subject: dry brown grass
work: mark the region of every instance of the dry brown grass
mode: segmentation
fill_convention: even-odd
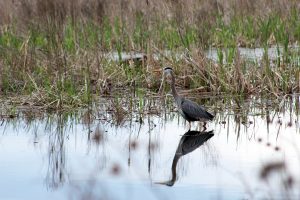
[[[267,44],[270,39],[274,38],[274,33],[279,32],[276,25],[283,25],[291,16],[292,10],[300,7],[299,1],[277,0],[268,1],[260,0],[178,0],[174,1],[166,0],[90,0],[86,1],[82,0],[0,0],[0,53],[0,91],[6,94],[22,93],[30,97],[18,100],[22,104],[55,108],[61,108],[65,105],[78,106],[86,105],[91,100],[92,94],[101,94],[110,95],[114,88],[137,87],[150,88],[154,91],[158,89],[160,75],[153,73],[154,69],[161,68],[166,64],[170,64],[176,69],[178,78],[178,85],[188,88],[196,88],[199,92],[246,94],[265,92],[274,94],[289,93],[300,91],[300,82],[298,66],[290,66],[288,61],[280,62],[281,67],[269,68],[268,59],[259,65],[250,64],[242,60],[237,51],[232,63],[213,63],[206,59],[203,52],[200,48],[212,45],[235,49],[241,43],[251,46],[258,44]],[[116,62],[110,62],[105,57],[105,52],[112,51],[120,52],[133,50],[144,52],[149,58],[141,64]],[[287,38],[286,47],[300,38],[300,32],[293,35],[293,23],[281,28],[282,33],[276,40],[277,45],[282,44]],[[162,52],[166,49],[177,50],[190,49],[190,56],[182,60],[177,60],[167,56],[161,56],[158,61],[152,58],[158,51]],[[244,26],[235,27],[245,22],[236,20],[241,16],[249,16],[254,21],[249,23],[249,32],[255,32],[247,38],[243,33]],[[261,28],[270,21],[274,23],[271,29],[261,29],[257,27],[258,22],[263,22]],[[268,18],[274,14],[277,18]],[[265,30],[265,36],[264,41],[262,35]],[[294,14],[299,18],[299,13]]]
[[[15,21],[21,25],[29,23],[33,20],[41,20],[46,21],[50,19],[54,19],[61,23],[67,16],[71,16],[73,20],[82,19],[92,19],[96,22],[100,23],[104,16],[108,16],[112,20],[116,17],[121,17],[122,21],[128,25],[135,23],[137,13],[141,13],[148,17],[150,23],[155,19],[168,19],[175,18],[179,23],[183,22],[192,24],[211,23],[215,20],[216,14],[223,16],[224,22],[229,22],[233,15],[242,15],[255,16],[259,18],[265,17],[275,12],[282,17],[289,15],[292,8],[300,8],[300,2],[293,0],[212,0],[178,0],[174,1],[166,0],[146,0],[142,1],[138,0],[55,0],[16,0],[12,1],[8,0],[0,0],[0,24],[9,24]]]

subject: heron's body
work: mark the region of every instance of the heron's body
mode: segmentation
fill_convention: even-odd
[[[175,77],[172,68],[168,67],[164,69],[164,75],[165,75],[169,78],[168,80],[171,86],[172,95],[173,95],[176,104],[179,112],[185,120],[186,119],[189,123],[195,121],[205,122],[210,121],[215,117],[207,111],[204,107],[190,100],[186,99],[183,97],[179,96],[175,87]]]
[[[180,102],[176,102],[179,113],[181,114],[183,118],[187,120],[188,122],[192,122],[196,121],[205,122],[212,120],[214,117],[213,115],[206,111],[206,109],[202,106],[190,100],[186,99],[183,97],[182,96]]]

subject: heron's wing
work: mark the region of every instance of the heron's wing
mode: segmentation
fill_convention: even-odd
[[[203,106],[199,105],[194,102],[187,99],[183,99],[181,103],[181,108],[183,113],[189,118],[195,120],[200,120],[202,118],[211,120],[215,117],[213,115],[206,111],[206,110]]]

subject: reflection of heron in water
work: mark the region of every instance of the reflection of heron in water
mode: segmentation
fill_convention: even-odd
[[[190,153],[202,145],[208,140],[212,137],[214,136],[213,131],[206,132],[192,131],[187,131],[181,138],[175,154],[173,159],[172,166],[171,171],[172,169],[172,176],[171,180],[164,182],[158,182],[156,183],[161,184],[169,186],[173,186],[177,178],[176,169],[177,164],[180,158],[181,157],[189,153]]]
[[[189,131],[191,127],[191,122],[196,121],[204,122],[204,130],[206,130],[206,123],[207,121],[211,121],[214,117],[213,115],[206,111],[206,110],[203,106],[199,105],[196,103],[181,96],[179,96],[176,90],[175,85],[175,76],[172,68],[167,66],[164,70],[163,79],[160,87],[159,92],[161,92],[165,79],[167,79],[167,81],[171,86],[171,91],[178,109],[183,118],[187,120],[189,123]]]

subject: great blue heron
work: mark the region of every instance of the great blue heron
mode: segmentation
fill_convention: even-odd
[[[160,93],[162,90],[163,85],[166,79],[171,86],[171,90],[176,104],[179,112],[185,120],[186,119],[189,123],[189,131],[191,127],[191,122],[196,121],[204,122],[204,129],[206,129],[206,123],[207,121],[211,121],[214,117],[212,114],[207,111],[206,110],[203,106],[199,105],[196,103],[181,96],[179,96],[175,87],[175,76],[172,68],[170,67],[165,67],[164,70],[162,82],[159,91]]]
[[[176,167],[178,162],[181,157],[189,153],[190,153],[202,145],[208,140],[212,137],[214,136],[213,131],[206,132],[192,131],[188,131],[182,136],[180,140],[175,154],[173,160],[171,169],[172,173],[172,177],[169,181],[163,182],[157,182],[157,184],[161,184],[169,186],[173,186],[177,178]]]

